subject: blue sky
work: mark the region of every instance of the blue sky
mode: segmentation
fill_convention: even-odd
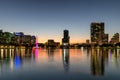
[[[70,41],[73,42],[83,42],[87,39],[90,39],[90,23],[93,22],[105,22],[105,32],[110,34],[110,38],[114,33],[119,32],[120,32],[119,22],[120,24],[120,9],[119,11],[120,5],[120,0],[0,0],[0,29],[1,27],[4,31],[17,32],[23,32],[26,34],[37,35],[39,38],[39,42],[46,42],[48,38],[49,39],[53,39],[60,42],[63,35],[63,31],[64,29],[68,29],[70,33]]]

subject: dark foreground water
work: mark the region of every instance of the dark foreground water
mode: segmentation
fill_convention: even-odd
[[[16,48],[15,50],[13,49],[0,49],[0,80],[120,80],[120,49],[101,49],[103,50],[97,49],[83,49],[85,48],[77,49],[54,49],[31,49],[20,49]]]

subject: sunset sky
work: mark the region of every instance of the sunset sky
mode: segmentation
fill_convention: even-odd
[[[105,22],[105,32],[110,34],[111,35],[110,38],[114,33],[119,32],[120,32],[120,0],[0,0],[0,28],[4,29],[3,30],[3,31],[16,32],[23,32],[26,34],[35,35],[39,37],[39,42],[43,43],[47,41],[49,39],[53,39],[57,42],[61,42],[61,39],[63,35],[63,31],[64,29],[68,29],[70,34],[70,39],[71,43],[76,42],[85,42],[86,39],[90,39],[90,23],[93,22]]]

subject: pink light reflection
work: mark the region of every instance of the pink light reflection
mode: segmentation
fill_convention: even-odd
[[[38,59],[39,53],[39,49],[35,49],[35,57],[37,61]]]

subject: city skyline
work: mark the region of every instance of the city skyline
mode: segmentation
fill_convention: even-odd
[[[1,0],[0,3],[0,27],[1,28],[5,31],[14,32],[23,32],[26,34],[30,34],[35,35],[39,37],[39,42],[42,43],[46,42],[49,39],[53,39],[60,42],[63,35],[63,32],[61,32],[65,29],[68,29],[70,33],[70,43],[79,42],[84,42],[87,40],[85,39],[90,39],[90,23],[93,22],[104,22],[105,24],[105,32],[109,34],[110,35],[110,39],[114,34],[114,33],[119,32],[120,28],[119,26],[120,16],[119,17],[120,12],[119,10],[120,4],[119,6],[120,1],[116,0],[97,0],[99,1],[91,0],[50,0],[52,1],[46,0],[28,0],[30,1],[26,0]]]

